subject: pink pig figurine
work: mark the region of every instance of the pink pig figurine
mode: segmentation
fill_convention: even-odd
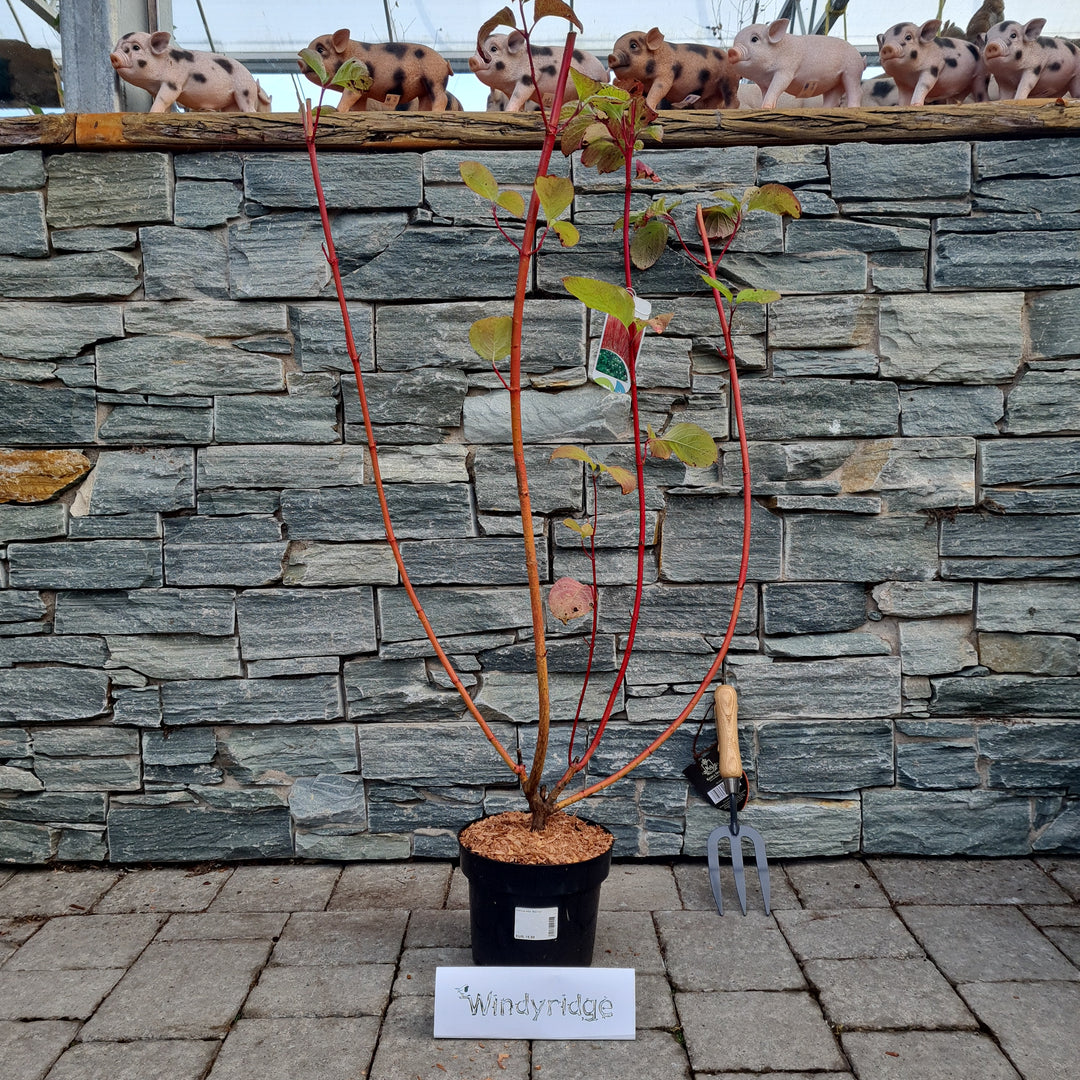
[[[152,33],[130,32],[119,39],[110,56],[110,61],[120,78],[151,93],[154,97],[150,113],[166,113],[175,102],[192,111],[270,112],[270,99],[247,69],[236,61],[219,54],[186,50],[171,44],[171,35],[164,31]]]
[[[727,55],[738,74],[757,84],[763,92],[762,109],[774,109],[782,91],[799,98],[822,94],[825,108],[838,105],[843,97],[848,105],[859,105],[861,93],[861,76],[866,64],[856,48],[844,40],[823,35],[788,35],[789,19],[778,19],[769,24],[751,24],[738,32]]]
[[[886,74],[896,81],[900,105],[921,105],[928,101],[960,103],[970,94],[976,102],[987,101],[987,77],[978,47],[965,40],[936,36],[942,22],[935,19],[918,26],[910,22],[899,23],[877,37],[880,59]]]
[[[515,30],[509,34],[491,34],[468,60],[469,68],[483,84],[506,95],[508,99],[504,112],[522,111],[530,100],[539,103],[541,97],[554,94],[564,51],[562,47],[532,46],[532,67],[535,71],[536,81],[534,85],[525,38],[520,31]],[[597,82],[608,83],[608,73],[604,64],[593,54],[575,48],[570,66]],[[577,99],[573,82],[568,78],[563,102]]]
[[[1001,99],[1054,98],[1069,93],[1075,98],[1080,97],[1080,49],[1068,39],[1040,36],[1047,20],[1039,18],[1022,25],[1009,19],[988,29],[982,55],[987,69],[998,83]]]

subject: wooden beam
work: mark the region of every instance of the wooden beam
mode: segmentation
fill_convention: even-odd
[[[948,106],[779,110],[670,111],[660,114],[665,137],[659,148],[831,144],[851,142],[924,142],[1080,135],[1080,101],[1061,99]],[[169,114],[105,113],[74,116],[74,144],[81,149],[245,150],[302,148],[304,140],[299,114],[179,113]],[[320,124],[318,143],[325,148],[391,150],[462,149],[537,149],[542,141],[541,121],[535,114],[477,113],[420,114],[403,112],[327,113]],[[0,146],[71,146],[70,131],[44,122],[55,118],[30,116],[4,119],[0,125]]]

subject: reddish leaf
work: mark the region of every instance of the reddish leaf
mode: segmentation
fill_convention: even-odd
[[[649,167],[640,159],[635,159],[635,179],[648,179],[655,183],[659,183],[661,179],[656,172]]]
[[[505,26],[516,28],[515,15],[509,7],[505,7],[484,22],[477,33],[477,46],[483,56],[484,55],[481,48],[484,42],[496,27]],[[491,59],[486,55],[484,59]]]
[[[553,16],[565,18],[583,32],[584,28],[571,7],[559,0],[535,0],[533,11],[534,19],[538,20],[545,16]]]
[[[584,617],[591,613],[595,605],[594,593],[591,587],[568,577],[562,577],[553,584],[548,597],[548,607],[552,614],[565,624],[572,620]]]

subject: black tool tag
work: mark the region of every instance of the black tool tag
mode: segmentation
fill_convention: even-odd
[[[683,773],[700,795],[714,807],[727,808],[729,797],[720,772],[718,745],[713,745],[697,756],[693,763],[684,768]],[[738,808],[742,809],[746,802],[747,787],[744,779],[740,786],[742,798]]]

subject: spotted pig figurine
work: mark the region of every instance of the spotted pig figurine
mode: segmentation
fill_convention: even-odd
[[[483,84],[506,95],[508,99],[504,112],[522,111],[530,101],[538,103],[546,96],[554,95],[564,51],[561,47],[532,46],[532,68],[525,39],[519,30],[508,34],[491,34],[468,60],[469,68]],[[598,82],[606,83],[608,79],[607,69],[597,57],[583,50],[574,49],[570,67]],[[562,103],[576,99],[576,88],[568,78]],[[533,69],[537,78],[534,85]]]
[[[789,19],[778,19],[769,24],[751,24],[737,33],[727,55],[737,73],[758,84],[763,93],[762,108],[773,109],[783,91],[800,98],[821,94],[826,108],[839,105],[842,97],[850,107],[859,104],[861,96],[861,78],[865,63],[859,51],[843,39],[820,35],[788,35]]]
[[[150,113],[165,113],[176,103],[191,111],[270,112],[270,99],[247,69],[236,61],[219,54],[186,50],[174,45],[168,32],[160,31],[154,33],[130,32],[119,39],[110,55],[110,61],[120,78],[151,93],[154,97]]]
[[[418,111],[446,111],[449,103],[447,85],[451,72],[449,64],[438,52],[420,44],[397,42],[371,44],[352,40],[349,29],[340,29],[332,33],[315,38],[307,47],[320,55],[328,74],[332,76],[346,60],[354,59],[366,65],[373,84],[363,93],[350,89],[343,91],[337,107],[339,111],[367,111],[369,101],[385,102],[388,97],[394,98],[393,107],[416,101]],[[298,62],[300,70],[309,80],[318,84],[318,80],[302,58]]]
[[[899,105],[922,105],[927,102],[960,103],[969,95],[977,102],[988,101],[987,88],[988,78],[978,47],[968,41],[936,36],[942,22],[936,19],[927,21],[920,26],[910,22],[900,23],[877,37],[880,59],[886,74],[896,81]]]
[[[726,49],[697,44],[668,43],[660,29],[655,27],[647,31],[630,31],[616,41],[608,58],[608,65],[614,74],[616,85],[627,86],[639,81],[644,89],[646,103],[651,109],[658,110],[664,100],[674,103],[684,103],[687,98],[697,98],[692,107],[703,109],[738,108],[737,96],[739,77],[731,67]]]
[[[989,29],[982,52],[985,65],[998,84],[1001,99],[1054,98],[1070,93],[1073,98],[1080,98],[1080,48],[1068,39],[1040,36],[1047,20],[1039,18],[1022,25],[1014,21],[1002,21]]]

